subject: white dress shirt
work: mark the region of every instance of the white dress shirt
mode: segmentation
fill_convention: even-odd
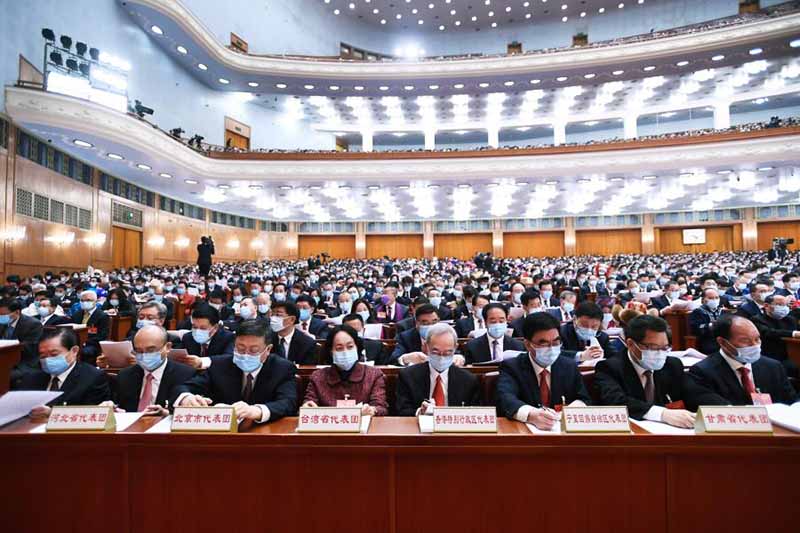
[[[278,340],[279,346],[273,347],[274,352],[278,353],[279,348],[281,339],[285,339],[285,345],[284,349],[285,349],[284,355],[288,360],[290,349],[291,343],[294,335],[296,331],[296,327],[292,327],[286,336],[282,336],[278,335]]]
[[[501,358],[504,350],[503,344],[505,335],[503,335],[499,338],[496,339],[487,334],[487,338],[489,345],[489,352],[490,356],[494,361],[494,342],[497,342],[497,357]]]
[[[742,386],[742,378],[739,369],[743,367],[748,369],[751,379],[756,387],[757,388],[752,370],[752,365],[748,363],[749,364],[743,364],[735,359],[730,357],[721,350],[720,349],[720,353],[731,368],[740,384]]]
[[[665,408],[654,404],[644,415],[644,419],[647,420],[661,422],[662,420],[662,415]],[[643,389],[645,389],[647,380],[645,375],[644,375],[647,370],[639,365],[637,361],[628,353],[628,357],[632,364],[636,372]],[[654,388],[655,393],[655,383],[653,380]],[[654,371],[652,377],[654,381]]]
[[[442,373],[440,373],[434,369],[432,365],[429,364],[430,377],[429,398],[430,398],[429,403],[432,403],[433,394],[436,384],[436,380],[440,375],[445,402],[444,406],[448,406],[448,383],[449,369]],[[431,414],[429,413],[423,413],[421,407],[416,410],[415,416],[418,416],[422,414]]]
[[[538,365],[529,353],[529,359],[534,369],[537,380],[537,386],[540,386],[541,380],[542,379],[541,374],[545,369],[549,372],[545,378],[548,386],[550,388],[551,378],[551,366],[544,368]],[[518,410],[514,416],[515,419],[521,422],[527,423],[529,414],[535,407],[528,405],[523,405]]]

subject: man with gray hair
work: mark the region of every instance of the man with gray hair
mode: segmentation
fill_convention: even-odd
[[[396,407],[398,416],[417,416],[431,413],[430,408],[434,406],[467,406],[480,405],[480,388],[478,378],[468,371],[455,365],[454,358],[459,357],[455,353],[457,346],[457,336],[455,331],[450,325],[443,323],[436,323],[427,328],[425,336],[422,340],[422,351],[426,357],[426,361],[411,365],[399,372],[398,378]]]
[[[88,332],[88,338],[81,352],[81,361],[95,366],[97,358],[102,352],[99,342],[108,340],[110,329],[110,317],[97,306],[97,295],[95,291],[91,290],[86,290],[80,293],[80,309],[73,313],[71,321],[75,324],[81,324],[87,326]]]

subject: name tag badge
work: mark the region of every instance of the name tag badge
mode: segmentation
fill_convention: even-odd
[[[631,433],[627,406],[589,406],[573,407],[567,406],[563,408],[562,423],[562,431],[566,433]]]
[[[98,330],[98,328],[96,327],[88,327],[88,333],[91,334],[97,334]]]
[[[557,412],[562,412],[564,407],[564,405],[562,404],[557,404],[552,408]]]
[[[497,433],[497,424],[496,409],[493,407],[433,407],[433,433]]]
[[[377,312],[376,316],[378,317],[376,318],[382,318],[380,319],[386,318],[386,313],[384,312]]]
[[[680,401],[671,402],[665,405],[666,410],[667,409],[677,410],[681,410],[685,409],[685,405],[683,401],[679,400]]]
[[[116,425],[113,406],[53,406],[45,428],[46,432],[116,432]]]
[[[753,405],[760,406],[770,405],[773,403],[771,399],[771,395],[767,393],[752,393],[751,397]]]
[[[171,427],[171,432],[208,433],[235,433],[239,425],[232,406],[210,406],[208,407],[175,407],[172,418]]]
[[[356,401],[354,400],[349,399],[345,399],[343,400],[337,400],[336,405],[336,407],[355,407],[356,405]]]
[[[300,407],[299,413],[297,432],[320,433],[359,433],[361,428],[361,407]]]
[[[771,435],[773,431],[766,407],[762,406],[700,406],[697,411],[697,416],[695,426],[696,434],[706,434],[760,434]]]

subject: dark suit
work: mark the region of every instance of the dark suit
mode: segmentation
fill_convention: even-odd
[[[138,364],[125,368],[119,372],[117,381],[116,402],[119,407],[129,412],[137,412],[145,372]],[[155,403],[165,408],[166,402],[172,398],[174,388],[184,383],[194,377],[196,373],[195,369],[182,363],[172,361],[168,359],[158,388]]]
[[[524,337],[523,332],[523,326],[526,316],[524,315],[510,322],[510,327],[513,328],[513,337],[518,337],[516,338]]]
[[[720,349],[711,331],[711,325],[720,315],[719,311],[714,312],[704,306],[702,306],[691,311],[688,318],[690,330],[691,334],[697,337],[697,350],[707,355],[711,355]]]
[[[318,318],[312,316],[308,322],[308,332],[316,338],[325,338],[327,334],[329,325],[322,320]],[[302,322],[298,322],[295,329],[302,331]]]
[[[396,411],[399,416],[414,416],[423,401],[430,399],[431,395],[430,363],[420,363],[401,370],[398,375],[396,398]],[[478,378],[467,370],[451,365],[448,370],[447,399],[448,406],[480,406],[480,386]]]
[[[6,325],[0,326],[0,339],[18,340],[22,346],[21,360],[16,367],[17,371],[35,370],[40,369],[39,362],[38,347],[38,343],[42,335],[43,330],[41,322],[34,318],[21,314],[13,330],[9,332],[10,324]]]
[[[375,364],[381,365],[385,364],[384,359],[384,345],[380,340],[363,338],[362,341],[363,341],[366,359],[368,361],[375,361]]]
[[[541,406],[540,391],[536,374],[527,351],[513,359],[506,360],[501,363],[496,393],[498,413],[512,420],[521,406],[528,405],[535,407]],[[562,396],[568,405],[575,400],[580,400],[589,405],[591,401],[578,368],[573,358],[561,356],[551,366],[550,385],[551,399],[549,407],[562,403]]]
[[[96,307],[92,312],[86,324],[88,331],[88,339],[81,351],[82,359],[86,363],[94,364],[96,359],[102,352],[99,342],[103,341],[107,341],[110,333],[110,317],[100,309]],[[72,322],[76,324],[83,324],[84,311],[81,309],[72,314]]]
[[[489,339],[488,333],[467,342],[464,349],[464,356],[466,360],[466,364],[471,364],[479,362],[492,361],[492,351],[491,342],[495,340],[494,338]],[[523,343],[506,335],[503,339],[502,351],[508,350],[525,352],[526,349]],[[499,357],[503,353],[498,353]]]
[[[723,356],[718,352],[692,366],[687,374],[686,387],[686,398],[687,408],[695,411],[699,405],[752,405],[752,400],[746,393],[733,370]],[[789,382],[783,365],[774,359],[762,356],[752,367],[752,378],[756,387],[760,392],[770,394],[773,402],[790,404],[796,401],[796,393]]]
[[[738,307],[736,314],[745,318],[750,319],[755,316],[764,313],[753,300],[748,300]]]
[[[96,405],[111,398],[111,393],[105,373],[101,370],[91,365],[78,361],[70,372],[65,381],[58,388],[63,394],[47,405]],[[12,390],[47,390],[53,376],[41,370],[20,374],[12,383]]]
[[[563,311],[561,307],[554,308],[548,309],[545,311],[555,318],[561,323],[563,324],[573,319],[574,317],[574,312],[570,312],[565,318]]]
[[[280,357],[270,355],[261,368],[253,386],[252,396],[249,402],[251,405],[264,404],[270,411],[269,421],[274,421],[286,416],[296,415],[298,401],[295,380],[296,368],[294,364]],[[243,373],[233,362],[233,356],[228,355],[217,358],[208,370],[197,374],[189,380],[175,388],[171,402],[173,406],[182,393],[198,394],[210,398],[213,403],[223,403],[231,405],[243,399],[244,378]]]
[[[798,330],[798,324],[795,318],[791,316],[787,316],[779,320],[770,316],[765,313],[752,317],[752,321],[759,331],[761,337],[762,347],[762,355],[770,357],[779,361],[785,366],[788,375],[796,378],[798,369],[792,360],[788,358],[786,343],[783,338],[791,338],[794,331]]]
[[[455,322],[455,328],[458,338],[468,338],[470,332],[475,331],[475,321],[473,315],[470,315]]]
[[[598,362],[596,366],[593,386],[596,390],[602,405],[626,405],[631,417],[641,420],[647,412],[653,405],[664,406],[669,403],[684,400],[684,369],[681,360],[675,357],[668,357],[664,366],[661,370],[653,372],[654,393],[654,403],[646,403],[644,388],[637,372],[626,351],[621,356]]]
[[[415,316],[410,316],[395,323],[395,328],[396,336],[403,332],[411,329],[415,328]]]
[[[397,337],[397,343],[386,364],[398,364],[398,361],[401,356],[407,353],[422,351],[422,341],[418,329],[415,328],[410,330],[405,331]]]
[[[235,335],[223,329],[219,329],[211,338],[208,345],[206,356],[232,355],[234,349]],[[188,354],[198,356],[202,356],[202,347],[193,337],[191,332],[186,332],[180,340],[181,347],[187,350]]]
[[[446,320],[453,320],[453,315],[452,310],[446,305],[442,304],[437,308],[437,312],[439,319],[443,321]]]
[[[289,348],[289,354],[281,353],[280,342],[280,338],[276,333],[273,337],[273,347],[271,352],[289,360],[298,365],[314,365],[318,364],[318,346],[315,340],[308,335],[295,329]]]
[[[586,349],[589,343],[578,338],[576,330],[573,322],[568,322],[561,326],[560,333],[562,344],[562,351],[567,355],[571,353],[573,356],[577,353]],[[604,331],[599,331],[595,337],[603,351],[605,359],[612,357],[618,353],[611,347],[609,336]]]
[[[72,320],[68,317],[59,315],[52,314],[42,325],[43,328],[54,328],[60,325],[72,324]]]

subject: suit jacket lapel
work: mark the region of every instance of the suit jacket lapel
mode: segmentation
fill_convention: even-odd
[[[738,378],[733,370],[728,363],[724,359],[722,355],[717,354],[715,363],[719,368],[719,374],[724,386],[727,390],[725,396],[730,397],[736,403],[751,403],[751,399],[747,398],[743,388]]]
[[[531,400],[530,405],[536,406],[540,405],[539,385],[535,371],[530,360],[530,356],[526,353],[518,357],[521,357],[521,371],[524,384],[526,384],[530,387],[529,391]]]
[[[460,373],[451,366],[448,370],[448,386],[447,397],[449,406],[460,407],[463,400],[463,394],[461,393],[463,386]]]
[[[627,350],[620,355],[623,357],[623,379],[630,394],[640,400],[645,401],[644,389],[635,368],[633,364],[629,359]]]
[[[159,405],[164,405],[166,401],[169,397],[168,394],[173,385],[172,381],[174,373],[174,367],[168,358],[164,364],[166,365],[159,384],[159,388],[155,403]],[[140,371],[138,374],[140,385],[143,378],[143,371]]]

